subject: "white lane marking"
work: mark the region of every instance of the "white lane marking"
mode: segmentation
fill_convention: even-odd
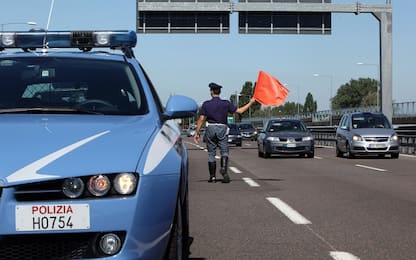
[[[368,169],[376,171],[384,172],[388,171],[387,170],[379,168],[372,167],[358,164],[355,165],[355,166]]]
[[[287,204],[281,200],[277,198],[273,197],[267,197],[266,199],[273,205],[278,209],[285,215],[293,222],[296,224],[311,224],[311,222],[307,219],[302,216],[302,215],[292,208]]]
[[[246,182],[249,186],[254,187],[260,187],[260,185],[256,182],[250,178],[246,177],[244,177],[242,178],[244,182]]]
[[[229,167],[229,169],[235,173],[242,173],[240,170],[235,167]]]
[[[42,179],[46,178],[57,177],[53,175],[46,175],[37,173],[37,171],[44,167],[63,156],[85,144],[97,138],[110,132],[109,130],[97,134],[83,139],[77,142],[60,149],[29,164],[13,173],[6,178],[8,182],[14,182],[23,180]]]
[[[358,260],[361,259],[347,252],[332,251],[331,250],[330,255],[334,260]]]
[[[315,159],[322,160],[323,158],[318,156],[314,156]]]

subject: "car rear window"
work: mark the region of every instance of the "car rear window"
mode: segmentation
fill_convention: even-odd
[[[121,115],[142,114],[148,110],[140,83],[136,78],[128,63],[122,62],[103,60],[71,58],[43,57],[28,58],[0,59],[0,109],[31,108],[75,108],[83,110],[89,110],[103,114],[117,114]]]

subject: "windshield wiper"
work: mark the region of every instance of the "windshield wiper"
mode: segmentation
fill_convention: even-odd
[[[36,107],[32,108],[18,108],[0,109],[0,114],[23,114],[27,113],[34,114],[44,114],[42,113],[49,114],[98,114],[96,115],[103,114],[103,113],[95,111],[86,110],[77,108],[62,108],[42,107]]]

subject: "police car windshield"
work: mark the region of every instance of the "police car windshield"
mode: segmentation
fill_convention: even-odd
[[[141,86],[127,63],[114,61],[76,58],[43,57],[21,58],[6,58],[0,59],[0,112],[4,111],[21,113],[26,109],[32,113],[39,111],[40,113],[51,112],[55,109],[61,113],[71,113],[78,112],[83,113],[125,115],[134,115],[146,113],[147,108]]]

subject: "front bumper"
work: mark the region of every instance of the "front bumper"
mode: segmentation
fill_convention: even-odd
[[[270,141],[266,144],[265,148],[266,152],[272,154],[305,154],[314,152],[314,143],[309,141],[293,142],[287,143],[289,142],[275,142],[277,141],[271,142]]]
[[[395,154],[399,153],[400,147],[398,142],[377,142],[357,141],[353,141],[351,144],[351,152],[354,154]]]
[[[178,177],[174,175],[161,177],[141,177],[136,196],[117,198],[100,198],[76,200],[52,201],[19,201],[15,199],[15,187],[2,188],[0,199],[0,259],[101,259],[106,258],[127,260],[132,259],[162,259],[168,244],[172,222],[174,217],[176,202],[176,196],[178,192]],[[21,206],[40,205],[52,206],[57,205],[74,205],[77,204],[89,205],[89,226],[83,229],[69,230],[48,230],[46,221],[43,226],[36,221],[34,230],[19,231],[16,224],[18,220],[17,208]],[[119,236],[122,244],[120,250],[113,256],[106,255],[99,250],[98,244],[102,236],[111,232]]]

